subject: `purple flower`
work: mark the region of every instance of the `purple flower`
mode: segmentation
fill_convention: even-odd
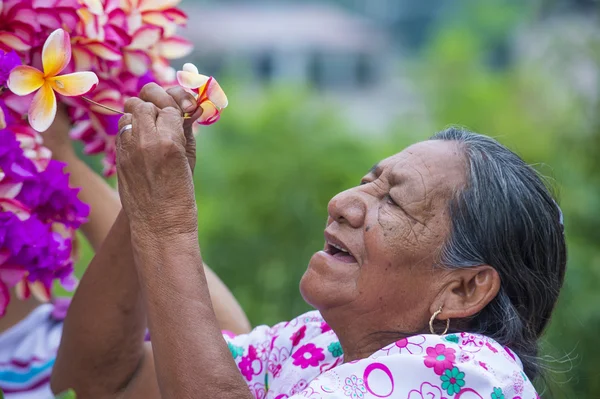
[[[11,70],[16,66],[21,65],[21,60],[17,54],[14,50],[7,53],[1,50],[0,51],[0,86],[5,86],[9,76]]]
[[[27,180],[34,179],[36,174],[36,168],[32,161],[25,157],[19,143],[16,139],[14,133],[8,129],[0,130],[0,143],[3,143],[0,147],[0,169],[5,173],[7,177],[16,182],[21,182]]]
[[[53,221],[62,223],[69,227],[78,228],[86,219],[89,214],[89,206],[81,201],[77,198],[78,189],[69,188],[68,176],[63,171],[65,164],[52,160],[44,171],[40,172],[37,179],[24,182],[22,189],[17,198],[32,209],[42,221]]]
[[[40,281],[49,286],[55,278],[64,279],[71,273],[73,265],[70,258],[71,252],[71,241],[52,231],[51,225],[41,222],[34,214],[25,220],[19,220],[13,213],[5,212],[0,212],[0,248],[8,249],[11,255],[5,264],[22,266],[28,273],[27,279],[31,282]]]

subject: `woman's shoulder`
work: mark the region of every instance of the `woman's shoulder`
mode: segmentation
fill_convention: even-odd
[[[515,354],[492,339],[478,334],[464,333],[458,333],[441,336],[424,334],[404,338],[384,347],[367,358],[341,364],[322,373],[314,379],[298,397],[313,395],[324,398],[337,398],[346,396],[361,397],[370,395],[374,397],[397,397],[413,399],[454,397],[480,399],[514,398],[535,399],[537,395],[533,386],[522,370],[521,364]]]
[[[473,363],[486,370],[486,361],[490,363],[497,363],[510,364],[519,369],[523,367],[521,362],[517,355],[509,348],[500,344],[491,338],[480,334],[464,332],[443,335],[425,334],[406,337],[386,346],[375,353],[370,357],[375,359],[380,357],[398,354],[423,356],[427,364],[427,359],[438,367],[445,367],[451,364]]]
[[[250,333],[237,336],[227,331],[223,331],[223,335],[226,341],[237,341],[235,342],[245,341],[264,340],[272,342],[283,337],[287,337],[293,342],[298,342],[301,340],[311,339],[331,331],[331,329],[318,311],[313,310],[307,312],[288,321],[281,322],[271,326],[265,325],[256,326]]]

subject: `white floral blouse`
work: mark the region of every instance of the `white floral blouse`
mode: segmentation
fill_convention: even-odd
[[[443,335],[419,335],[400,340],[381,349],[367,358],[343,364],[343,351],[336,336],[317,311],[311,311],[288,322],[280,323],[273,327],[259,326],[248,334],[237,336],[224,332],[224,337],[240,370],[252,393],[258,399],[310,398],[337,399],[388,398],[411,399],[534,399],[539,398],[523,370],[521,362],[511,350],[484,336],[466,333]]]

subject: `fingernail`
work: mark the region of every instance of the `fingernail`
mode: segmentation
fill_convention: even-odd
[[[193,110],[193,103],[189,100],[186,99],[182,101],[182,106],[185,111],[189,111]]]

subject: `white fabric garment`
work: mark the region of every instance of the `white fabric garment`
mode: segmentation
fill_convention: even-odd
[[[49,385],[50,378],[61,336],[63,325],[62,321],[53,316],[54,304],[45,304],[38,307],[20,322],[0,335],[0,387],[5,393],[5,399],[41,399],[54,398]]]

